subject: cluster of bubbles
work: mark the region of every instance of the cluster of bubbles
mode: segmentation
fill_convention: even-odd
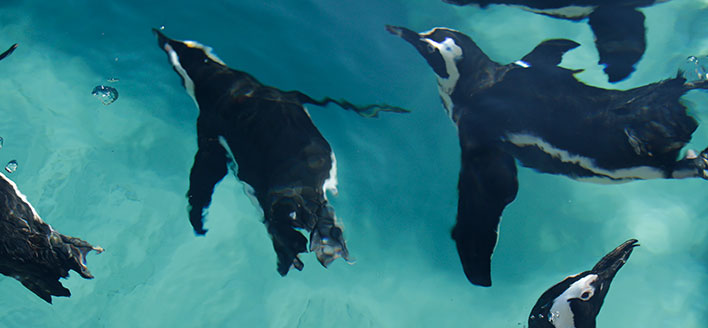
[[[8,162],[5,168],[5,169],[8,173],[12,173],[16,171],[18,167],[18,164],[16,160],[10,160],[12,161]],[[4,144],[4,138],[0,137],[0,148],[1,150]]]
[[[693,56],[689,56],[686,61],[681,68],[684,78],[686,78],[687,82],[692,83],[703,81],[708,81],[708,56],[699,57]]]
[[[105,105],[109,105],[115,101],[118,97],[118,92],[115,88],[108,86],[100,85],[93,88],[92,94],[96,97]]]

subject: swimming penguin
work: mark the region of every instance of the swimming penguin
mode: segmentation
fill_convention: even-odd
[[[284,91],[262,84],[249,74],[229,68],[210,48],[193,41],[179,41],[168,38],[158,30],[154,30],[160,48],[165,51],[171,64],[182,79],[184,86],[197,105],[200,113],[197,122],[198,149],[191,172],[188,196],[190,221],[196,233],[202,235],[206,233],[202,223],[205,209],[209,206],[214,187],[227,173],[227,164],[237,164],[237,177],[249,187],[263,210],[266,228],[270,235],[278,258],[277,271],[285,276],[292,265],[300,271],[304,267],[297,254],[308,251],[307,240],[297,229],[302,229],[310,233],[309,250],[315,252],[320,263],[325,267],[337,258],[348,259],[348,252],[342,230],[325,195],[326,191],[336,192],[336,159],[330,146],[312,122],[303,105],[307,103],[323,106],[331,102],[365,116],[375,116],[378,111],[407,112],[401,108],[384,105],[355,106],[345,101],[336,101],[329,98],[318,101],[298,91]]]
[[[90,251],[103,252],[102,247],[94,246],[80,239],[64,235],[55,230],[41,219],[36,211],[19,190],[15,183],[0,172],[0,273],[18,280],[26,287],[48,303],[52,302],[52,296],[59,296],[70,297],[70,291],[59,282],[59,278],[67,278],[71,269],[77,272],[84,278],[89,279],[93,278],[86,264],[86,256]]]
[[[500,216],[505,206],[515,199],[518,187],[516,161],[540,172],[564,175],[577,180],[605,183],[617,183],[643,179],[708,177],[708,155],[706,149],[699,153],[689,150],[682,159],[678,159],[681,148],[689,142],[697,124],[678,99],[690,89],[708,89],[708,80],[687,82],[681,74],[673,78],[624,91],[604,89],[586,85],[575,79],[574,74],[578,72],[557,66],[565,52],[578,46],[574,41],[559,39],[544,41],[522,59],[508,65],[500,65],[489,59],[468,35],[446,28],[439,28],[420,34],[402,27],[387,26],[388,31],[411,43],[427,61],[437,75],[438,88],[444,107],[458,129],[462,160],[458,187],[459,195],[457,222],[452,233],[467,277],[474,285],[491,286],[490,267],[491,256],[497,241]]]
[[[533,308],[528,321],[528,328],[570,328],[595,327],[596,319],[609,289],[611,282],[621,267],[625,264],[633,250],[638,244],[636,239],[630,239],[619,246],[605,256],[590,270],[566,278],[543,293]]]
[[[609,82],[618,82],[629,76],[634,70],[634,66],[644,54],[646,47],[646,40],[644,23],[645,15],[636,8],[648,7],[669,0],[442,0],[448,3],[458,5],[476,4],[483,8],[491,4],[499,4],[520,6],[529,11],[557,18],[579,21],[586,18],[595,36],[595,41],[599,56],[598,64],[605,65],[605,72],[609,78]]]
[[[8,56],[13,52],[14,52],[18,45],[19,44],[13,44],[10,48],[1,54],[0,55],[0,60],[1,60]]]

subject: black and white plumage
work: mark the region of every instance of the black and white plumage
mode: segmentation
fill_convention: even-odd
[[[638,8],[651,6],[669,0],[442,0],[445,2],[457,5],[467,5],[472,4],[485,7],[491,4],[497,4],[519,6],[527,10],[552,17],[577,21],[588,18],[588,22],[595,36],[595,43],[599,53],[599,64],[605,65],[604,71],[608,76],[610,82],[618,82],[629,76],[634,70],[634,66],[641,58],[646,48],[646,40],[644,23],[645,16]]]
[[[639,245],[637,239],[630,239],[619,246],[605,256],[590,270],[566,278],[543,293],[533,308],[528,321],[528,328],[596,328],[596,318],[602,306],[612,281],[619,270],[627,261],[634,248]]]
[[[59,278],[67,278],[71,269],[77,272],[84,278],[89,279],[93,278],[86,264],[86,255],[92,250],[100,253],[104,250],[80,239],[64,235],[55,230],[42,220],[23,194],[19,191],[15,183],[0,172],[0,273],[18,280],[27,288],[47,302],[52,303],[52,296],[70,296],[70,291],[59,282]]]
[[[204,212],[210,203],[214,187],[227,173],[227,165],[234,164],[237,177],[249,187],[264,213],[264,222],[271,237],[278,260],[278,272],[285,276],[291,267],[302,270],[303,264],[297,254],[309,251],[315,252],[320,263],[325,267],[337,258],[348,259],[348,253],[341,227],[336,221],[334,211],[326,199],[325,191],[336,192],[336,159],[331,147],[312,122],[303,105],[307,103],[323,106],[331,102],[367,117],[374,116],[380,111],[407,112],[401,108],[384,105],[355,106],[345,101],[336,101],[329,98],[318,101],[298,91],[284,91],[262,84],[249,74],[229,68],[213,54],[210,48],[193,41],[179,41],[168,38],[158,30],[154,30],[158,39],[158,46],[167,53],[168,59],[182,79],[184,86],[197,105],[200,113],[197,121],[198,149],[190,176],[190,187],[188,193],[190,222],[197,234],[206,234],[203,224]],[[307,238],[296,229],[302,229],[310,233],[308,249]]]
[[[505,206],[514,200],[518,188],[515,159],[525,166],[541,172],[564,175],[577,180],[607,183],[616,183],[642,179],[708,177],[708,153],[688,150],[683,158],[679,159],[681,148],[689,142],[697,124],[678,99],[690,89],[708,89],[708,81],[702,80],[689,83],[681,76],[624,91],[603,89],[586,85],[576,80],[573,74],[578,72],[557,66],[565,52],[578,46],[574,41],[559,39],[545,41],[520,60],[506,65],[501,65],[489,59],[468,35],[450,29],[439,28],[420,34],[405,28],[388,26],[389,31],[411,43],[427,61],[437,75],[438,89],[445,108],[458,129],[462,154],[457,221],[452,233],[466,276],[474,285],[491,286],[490,266],[492,253],[497,242],[500,216]]]

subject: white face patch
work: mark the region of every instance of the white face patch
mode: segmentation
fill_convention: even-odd
[[[527,134],[509,134],[505,140],[519,147],[536,147],[550,156],[559,160],[562,162],[575,164],[598,175],[597,177],[577,177],[576,180],[598,183],[620,183],[640,179],[644,180],[651,179],[659,179],[664,178],[664,174],[662,170],[648,166],[641,166],[623,169],[613,170],[609,170],[598,167],[593,159],[578,155],[572,154],[565,150],[557,148],[542,139],[538,137]]]
[[[16,196],[29,207],[34,217],[38,222],[46,224],[40,217],[37,212],[28,200],[24,194],[20,192],[16,184],[2,173],[0,173],[0,178],[10,184],[12,187]],[[24,219],[20,218],[23,223],[29,227],[29,223]],[[52,225],[47,224],[51,231],[55,230],[50,226]]]
[[[453,109],[453,104],[450,96],[453,92],[460,77],[459,71],[455,63],[463,58],[462,48],[457,45],[453,39],[447,38],[441,43],[439,43],[427,38],[421,39],[426,42],[431,46],[438,49],[444,61],[448,78],[443,78],[438,75],[438,89],[448,116],[452,119]]]
[[[178,54],[169,44],[165,42],[164,49],[168,54],[170,61],[177,72],[183,78],[184,82],[184,86],[187,92],[193,100],[198,108],[199,106],[197,100],[196,100],[194,83],[180,63]]]
[[[539,14],[542,14],[554,17],[572,19],[581,19],[590,15],[598,6],[568,6],[560,8],[550,9],[537,9],[520,6],[524,10]]]
[[[332,150],[331,155],[332,165],[330,169],[329,176],[324,182],[322,187],[324,195],[325,200],[327,200],[327,192],[331,192],[334,196],[338,196],[337,183],[338,185],[337,174],[337,163],[335,155]]]
[[[579,299],[586,301],[593,297],[596,289],[590,284],[597,280],[598,276],[594,274],[591,274],[575,282],[559,296],[554,299],[548,318],[549,322],[557,328],[575,328],[574,320],[574,316],[571,310],[569,300],[572,299]]]
[[[226,66],[226,64],[217,56],[213,53],[213,48],[204,45],[200,43],[195,41],[191,41],[187,40],[182,42],[190,48],[194,48],[202,50],[208,58],[215,62],[216,62],[224,66]]]

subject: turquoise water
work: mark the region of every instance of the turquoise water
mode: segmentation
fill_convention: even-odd
[[[492,268],[494,287],[476,288],[466,281],[449,233],[455,218],[459,151],[455,129],[440,105],[433,73],[410,45],[384,31],[384,24],[403,25],[419,31],[446,25],[471,35],[492,59],[504,63],[519,59],[545,38],[572,38],[583,45],[564,56],[563,67],[586,69],[578,77],[588,84],[625,89],[673,76],[687,55],[708,55],[708,0],[676,0],[643,10],[647,18],[647,50],[631,78],[612,86],[605,81],[588,24],[557,20],[506,7],[458,8],[436,1],[336,1],[332,0],[224,1],[72,1],[5,0],[0,3],[0,48],[21,43],[16,52],[0,63],[0,134],[5,140],[0,163],[16,158],[20,168],[11,176],[45,220],[62,233],[77,236],[107,249],[105,253],[87,257],[95,280],[87,281],[74,274],[63,283],[72,290],[72,298],[56,298],[50,306],[9,277],[0,276],[0,327],[524,327],[531,308],[543,291],[568,275],[590,269],[600,257],[628,238],[638,238],[641,244],[614,280],[598,320],[598,327],[705,327],[708,320],[708,201],[705,181],[651,181],[609,186],[585,184],[520,168],[517,200],[506,209]],[[249,72],[263,82],[285,90],[298,89],[314,97],[342,97],[358,103],[384,102],[412,109],[405,115],[383,113],[379,119],[366,119],[333,106],[308,108],[314,121],[338,155],[339,196],[330,198],[343,223],[354,265],[339,260],[324,270],[311,253],[302,256],[306,268],[282,278],[275,271],[275,255],[257,209],[231,174],[217,186],[206,223],[208,237],[195,237],[187,219],[185,192],[196,146],[196,109],[149,30],[162,25],[172,38],[197,40],[208,45],[231,67]],[[112,76],[121,98],[106,107],[89,93]],[[708,116],[708,93],[694,91],[683,97],[701,122]],[[699,126],[690,148],[703,149],[708,143],[708,126]]]

